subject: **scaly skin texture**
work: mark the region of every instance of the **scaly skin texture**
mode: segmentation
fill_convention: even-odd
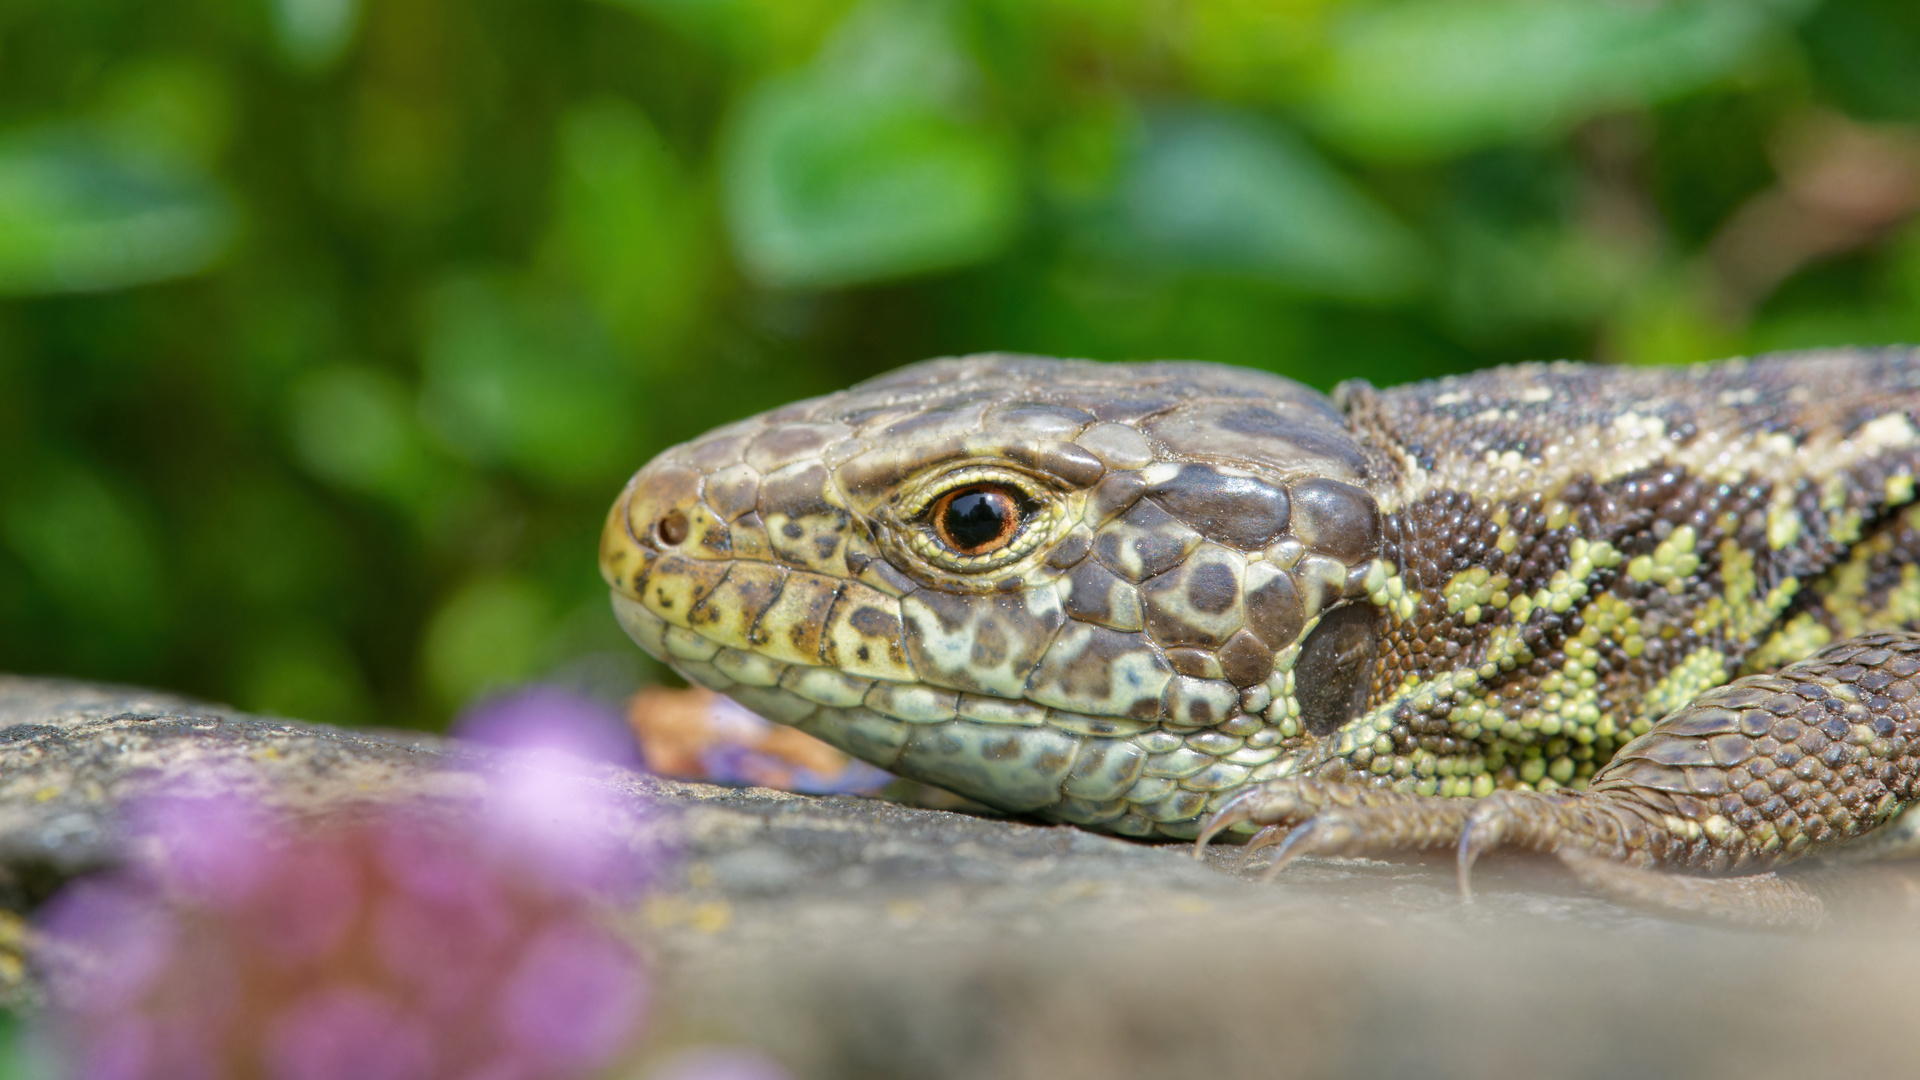
[[[929,362],[727,427],[665,453],[637,474],[610,513],[600,558],[621,622],[638,642],[688,677],[887,769],[1011,810],[1138,838],[1251,833],[1278,858],[1455,849],[1463,869],[1494,846],[1556,853],[1588,884],[1632,899],[1768,922],[1807,920],[1819,902],[1768,868],[1876,831],[1913,800],[1920,732],[1907,710],[1919,674],[1920,508],[1911,506],[1920,441],[1920,353],[1892,351],[1801,354],[1667,370],[1528,364],[1387,390],[1352,381],[1330,398],[1273,375],[1207,364],[1105,364],[998,355]],[[1019,504],[1009,537],[987,554],[956,551],[937,527],[947,497],[985,485]],[[1706,871],[1720,879],[1649,874],[1667,869]]]

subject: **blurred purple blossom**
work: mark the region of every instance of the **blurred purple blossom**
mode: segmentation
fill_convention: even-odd
[[[407,1015],[400,1002],[374,992],[351,986],[325,986],[288,1006],[267,1028],[263,1058],[269,1074],[279,1080],[407,1080],[435,1075],[433,1035],[419,1018]]]
[[[602,927],[579,922],[547,926],[528,944],[504,987],[499,1004],[499,1019],[508,1041],[523,1058],[562,1073],[591,1070],[609,1064],[630,1038],[631,1018],[644,1010],[646,986],[633,953]]]
[[[451,730],[456,737],[498,749],[559,753],[589,762],[614,764],[635,769],[644,768],[638,745],[619,709],[591,697],[552,684],[534,684],[481,701],[456,719]]]
[[[529,872],[580,883],[604,893],[637,892],[664,851],[637,856],[626,830],[621,827],[622,805],[606,797],[601,765],[610,764],[638,770],[644,769],[637,741],[617,708],[556,685],[534,684],[485,700],[455,719],[451,732],[458,738],[505,752],[489,779],[490,795],[481,808],[480,834],[507,857],[524,865]]]
[[[651,870],[633,811],[594,794],[605,789],[566,771],[510,766],[496,776],[476,814],[411,802],[366,808],[306,826],[239,799],[191,797],[150,798],[129,808],[133,860],[123,869],[82,879],[52,899],[40,918],[51,1000],[50,1027],[75,1080],[263,1077],[275,1080],[568,1080],[604,1070],[634,1046],[644,1022],[650,990],[646,972],[631,946],[601,921],[604,901],[626,899]]]

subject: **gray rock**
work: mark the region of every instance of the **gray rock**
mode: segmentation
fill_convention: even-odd
[[[1447,866],[1324,861],[1293,866],[1270,885],[1232,874],[1232,849],[1195,861],[1185,847],[1143,845],[1071,830],[846,798],[684,784],[609,769],[576,780],[622,799],[636,844],[670,836],[685,856],[630,921],[661,969],[656,1053],[711,1040],[761,1045],[806,1078],[1326,1076],[1417,1077],[1673,1075],[1704,1078],[1911,1073],[1910,1004],[1920,998],[1920,942],[1905,919],[1871,907],[1819,934],[1785,935],[1665,921],[1578,894],[1550,869],[1522,863],[1488,865],[1476,904],[1458,902]],[[137,690],[0,678],[0,901],[20,912],[65,877],[117,857],[116,807],[160,785],[250,792],[306,815],[336,812],[370,798],[413,797],[457,814],[511,760],[436,739],[335,729],[268,719]]]
[[[427,763],[444,752],[430,744],[312,725],[253,718],[229,709],[138,689],[0,676],[0,903],[17,910],[39,899],[46,889],[78,871],[114,861],[118,846],[114,814],[123,801],[159,787],[186,793],[228,792],[268,797],[295,810],[320,810],[357,792],[398,789],[428,776]]]

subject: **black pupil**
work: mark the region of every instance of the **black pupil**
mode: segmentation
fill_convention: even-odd
[[[1011,511],[1010,500],[995,492],[975,491],[959,494],[949,502],[943,515],[943,524],[949,540],[962,550],[976,549],[990,543],[1003,534]]]

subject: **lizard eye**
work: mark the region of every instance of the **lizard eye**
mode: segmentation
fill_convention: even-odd
[[[1030,513],[1024,493],[1004,485],[984,483],[958,488],[939,497],[929,509],[930,523],[937,538],[956,553],[972,557],[990,554],[1008,546]]]
[[[904,492],[897,506],[893,536],[914,559],[936,575],[953,574],[974,578],[1013,565],[1055,541],[1069,521],[1059,492],[1033,476],[994,464],[976,464],[930,476]]]

